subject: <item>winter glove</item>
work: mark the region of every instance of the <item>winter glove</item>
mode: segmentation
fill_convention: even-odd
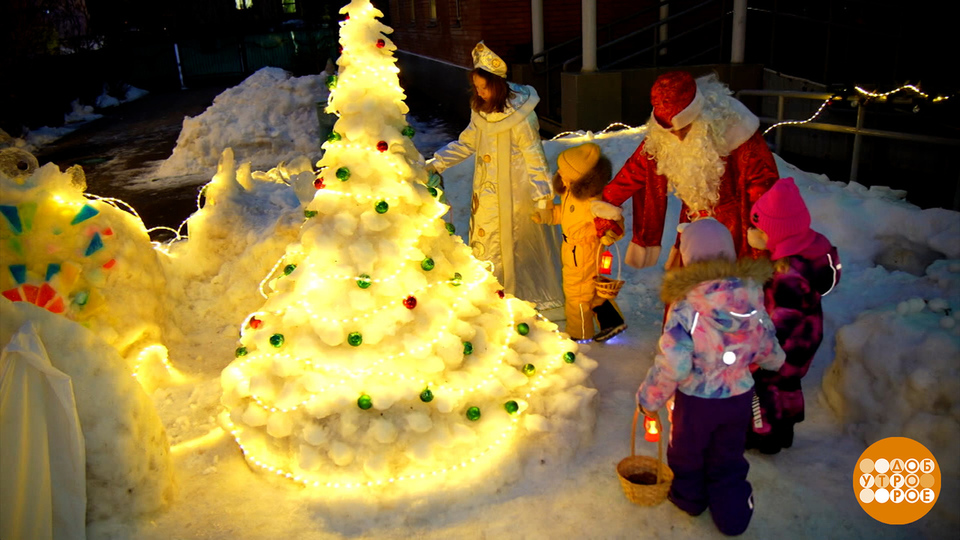
[[[596,236],[600,238],[604,237],[608,231],[612,231],[616,234],[619,234],[622,238],[623,230],[617,223],[618,222],[609,219],[594,217],[594,223],[596,231]]]
[[[638,404],[638,407],[643,415],[644,415],[651,418],[657,418],[657,412],[655,411],[651,411],[647,409],[641,405]]]
[[[535,200],[537,209],[531,217],[534,222],[540,224],[553,224],[553,217],[554,203],[552,199],[544,198],[536,201]]]
[[[537,209],[531,216],[532,222],[539,224],[551,224],[552,216],[552,211],[544,209]]]
[[[595,217],[594,220],[595,227],[598,231],[598,235],[601,239],[601,243],[606,246],[611,245],[623,237],[624,235],[623,227],[618,223],[614,221]],[[600,222],[608,222],[606,223],[597,223]],[[603,232],[599,233],[602,228]]]

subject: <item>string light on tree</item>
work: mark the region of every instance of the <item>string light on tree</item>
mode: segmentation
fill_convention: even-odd
[[[528,437],[525,419],[531,412],[548,422],[580,426],[581,409],[589,408],[592,394],[581,387],[596,364],[585,357],[575,364],[565,359],[578,347],[527,303],[506,294],[491,272],[441,218],[448,211],[438,179],[429,178],[414,143],[391,43],[379,12],[366,0],[352,0],[342,11],[339,72],[333,81],[327,110],[339,117],[318,166],[318,185],[297,238],[260,284],[265,303],[245,320],[232,362],[222,373],[222,426],[232,434],[250,465],[320,491],[387,488],[379,493],[392,497],[432,491],[442,476],[444,489],[463,488],[517,456],[518,443]],[[557,399],[573,404],[559,409],[547,405]]]

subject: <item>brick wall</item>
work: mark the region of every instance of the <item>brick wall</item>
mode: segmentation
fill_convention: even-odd
[[[528,63],[532,54],[531,4],[528,0],[441,0],[435,0],[437,17],[435,23],[429,20],[431,0],[395,0],[390,3],[390,19],[394,29],[393,39],[401,50],[441,60],[465,67],[473,66],[470,53],[477,42],[481,40],[510,64]],[[581,35],[581,0],[543,0],[544,24],[544,38],[546,48]],[[597,0],[598,25],[603,25],[639,11],[648,0]],[[411,2],[415,11],[414,21],[410,16]],[[459,3],[460,25],[457,24],[457,7]]]

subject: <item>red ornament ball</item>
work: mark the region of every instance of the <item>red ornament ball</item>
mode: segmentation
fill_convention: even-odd
[[[325,185],[322,177],[318,177],[314,182],[314,187],[319,190],[325,187]]]
[[[385,41],[382,39],[378,39],[376,43],[377,48],[381,48],[385,47]]]
[[[504,298],[505,294],[503,289],[501,289],[496,292],[501,299]]]
[[[387,142],[385,141],[379,141],[377,144],[377,148],[380,152],[384,152],[388,150],[389,147]]]
[[[415,297],[411,295],[407,297],[403,300],[403,304],[406,308],[410,309],[414,309],[417,305],[417,301]]]
[[[254,317],[250,319],[249,324],[253,329],[258,329],[262,325],[263,321]]]

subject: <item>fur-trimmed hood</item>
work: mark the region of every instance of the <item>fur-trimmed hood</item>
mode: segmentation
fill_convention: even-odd
[[[734,262],[723,259],[715,259],[694,263],[665,273],[661,289],[661,300],[665,303],[672,303],[685,298],[689,292],[698,287],[712,281],[736,279],[742,281],[751,280],[760,287],[767,281],[772,278],[773,266],[769,259],[765,258],[756,259],[748,258],[741,258]]]
[[[590,170],[585,173],[581,178],[569,183],[570,192],[573,197],[579,200],[588,200],[598,198],[602,193],[604,188],[610,181],[612,174],[612,164],[606,156],[601,155],[598,160],[597,164]],[[563,195],[567,189],[558,171],[554,176],[552,182],[554,190],[558,195]]]
[[[661,294],[665,301],[676,302],[681,300],[688,305],[699,315],[696,320],[723,333],[749,332],[758,328],[768,317],[764,306],[763,283],[772,277],[772,265],[769,260],[744,258],[734,262],[723,259],[716,259],[694,263],[688,266],[666,273]]]

